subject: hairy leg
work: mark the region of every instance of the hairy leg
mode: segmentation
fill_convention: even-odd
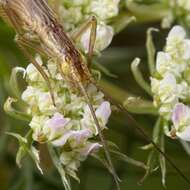
[[[95,45],[96,38],[97,22],[96,17],[94,16],[92,16],[89,20],[80,27],[78,31],[73,32],[73,34],[71,34],[72,39],[75,41],[80,38],[82,34],[88,30],[90,27],[91,31],[90,29],[90,34],[89,38],[90,38],[89,42],[88,51],[88,59],[87,57],[88,64],[88,68],[90,68],[92,61],[93,53]]]
[[[51,83],[48,76],[43,69],[37,62],[33,56],[31,55],[30,54],[27,49],[26,47],[28,46],[27,41],[18,35],[16,39],[16,41],[18,45],[25,55],[31,62],[39,72],[46,82],[47,84],[47,86],[49,90],[52,101],[54,106],[56,107],[55,100],[52,87],[51,84]]]

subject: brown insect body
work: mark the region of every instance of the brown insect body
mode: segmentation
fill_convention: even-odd
[[[31,34],[28,36],[37,36],[39,39],[41,45],[45,51],[44,52],[47,56],[52,58],[56,58],[58,62],[61,66],[64,76],[76,81],[86,81],[91,78],[87,66],[84,62],[81,55],[67,35],[64,31],[62,25],[58,21],[53,11],[52,11],[44,0],[39,1],[40,0],[7,0],[3,2],[3,7],[15,17],[16,25],[20,26],[18,30],[19,30],[20,35],[24,35],[28,33]]]

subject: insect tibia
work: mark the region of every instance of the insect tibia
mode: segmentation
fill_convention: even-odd
[[[98,133],[104,149],[105,154],[108,164],[110,168],[110,171],[113,176],[115,182],[118,190],[120,189],[119,185],[119,181],[120,181],[119,177],[118,177],[113,164],[112,161],[109,150],[107,143],[104,137],[103,133],[101,129],[101,127],[95,113],[95,111],[91,103],[88,93],[87,93],[85,88],[83,84],[81,83],[83,82],[78,82],[78,84],[80,88],[81,92],[86,99],[87,103],[89,108],[95,124],[98,130]]]

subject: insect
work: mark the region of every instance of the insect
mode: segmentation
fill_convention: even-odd
[[[17,35],[15,40],[24,53],[38,70],[46,81],[54,104],[56,107],[53,92],[48,76],[31,55],[28,48],[33,48],[40,53],[50,58],[56,58],[58,67],[62,77],[70,83],[78,90],[79,90],[86,100],[99,133],[100,139],[103,145],[105,155],[118,189],[119,189],[119,179],[115,171],[109,152],[107,144],[105,140],[99,123],[96,117],[94,109],[92,105],[88,94],[85,89],[85,85],[89,83],[95,83],[92,77],[89,69],[91,62],[96,36],[96,28],[97,22],[95,17],[92,17],[85,25],[81,27],[80,31],[72,36],[72,41],[67,35],[58,20],[55,14],[50,8],[45,0],[0,0],[0,14],[11,26],[15,28]],[[73,42],[91,25],[91,33],[90,37],[89,50],[86,63],[78,49],[75,46]],[[180,174],[190,185],[190,183],[187,178],[164,153],[160,149],[152,140],[149,140],[155,147],[169,162]],[[149,139],[145,132],[141,128],[141,127],[128,113],[124,107],[116,103],[119,108],[123,111],[126,112],[130,120],[135,124],[137,128],[143,135],[145,137]],[[37,38],[38,43],[35,42]]]

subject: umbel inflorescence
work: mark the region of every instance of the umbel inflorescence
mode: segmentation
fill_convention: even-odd
[[[169,33],[167,38],[166,45],[163,51],[157,53],[156,64],[156,73],[151,79],[151,85],[152,91],[154,95],[154,105],[159,108],[159,114],[163,117],[166,122],[168,126],[165,126],[166,134],[173,137],[177,136],[182,139],[189,141],[190,139],[190,129],[189,125],[190,119],[190,110],[189,105],[190,95],[189,97],[190,89],[189,85],[190,83],[189,77],[190,67],[190,40],[186,37],[186,33],[184,29],[180,26],[174,26]],[[171,120],[171,133],[168,132],[169,122]]]
[[[97,1],[91,0],[60,0],[61,4],[57,8],[57,12],[59,12],[60,18],[62,21],[64,28],[67,32],[79,30],[81,25],[82,25],[91,18],[92,15],[96,17],[97,21],[96,39],[95,50],[99,52],[108,47],[110,44],[114,35],[114,30],[112,26],[111,27],[111,22],[119,13],[119,4],[120,0],[95,0]],[[81,36],[79,45],[81,49],[86,52],[88,51],[89,41],[90,31],[90,27],[89,29],[82,33]],[[50,0],[50,2],[55,3],[54,0]]]
[[[28,85],[22,96],[22,100],[28,104],[27,113],[33,117],[29,125],[32,130],[32,136],[33,140],[42,143],[49,143],[58,148],[60,147],[60,158],[61,162],[65,167],[66,173],[69,173],[74,176],[80,165],[80,161],[85,160],[87,156],[101,147],[102,145],[92,139],[99,134],[95,125],[89,109],[84,98],[79,94],[73,92],[70,86],[63,79],[57,69],[57,65],[53,60],[49,60],[47,64],[48,69],[44,69],[51,79],[53,86],[56,108],[53,103],[45,81],[40,74],[32,64],[29,64],[25,73]],[[111,113],[110,103],[104,100],[104,96],[102,92],[98,91],[94,85],[88,85],[87,90],[94,108],[96,111],[96,115],[102,127],[102,131],[105,128]],[[35,58],[39,64],[42,65],[42,61],[39,55]]]

